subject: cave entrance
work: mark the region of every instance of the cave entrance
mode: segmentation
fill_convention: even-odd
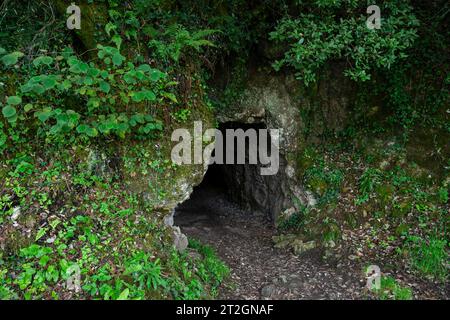
[[[286,190],[285,168],[286,162],[280,154],[278,161],[278,172],[274,175],[261,175],[262,164],[258,160],[258,164],[249,164],[248,158],[250,140],[246,138],[246,159],[245,164],[213,164],[209,166],[202,182],[194,188],[190,198],[177,207],[175,213],[175,225],[190,225],[200,220],[207,220],[211,223],[215,223],[220,219],[226,217],[232,218],[233,214],[245,215],[252,217],[258,216],[267,221],[274,221],[275,217],[279,214],[283,207],[287,207]],[[241,129],[245,131],[252,129],[258,131],[265,128],[264,123],[249,124],[229,122],[221,124],[219,128],[224,136],[227,129]],[[270,147],[270,135],[267,135],[268,144]],[[235,144],[234,153],[238,149]]]

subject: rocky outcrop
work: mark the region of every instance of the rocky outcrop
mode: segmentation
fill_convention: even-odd
[[[220,123],[262,124],[269,129],[280,129],[280,168],[277,174],[273,176],[260,176],[257,166],[247,165],[241,165],[224,168],[228,186],[236,186],[230,190],[231,196],[244,207],[266,213],[273,221],[284,211],[294,212],[297,204],[312,205],[316,202],[311,192],[304,189],[299,178],[302,174],[298,160],[307,143],[319,142],[323,134],[340,130],[344,127],[352,98],[352,91],[348,81],[342,75],[341,71],[336,69],[325,72],[325,76],[314,87],[306,88],[290,74],[271,74],[264,72],[254,74],[249,80],[240,98],[233,104],[217,113],[217,118]]]

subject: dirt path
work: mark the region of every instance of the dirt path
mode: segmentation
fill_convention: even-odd
[[[364,289],[365,281],[361,272],[350,267],[333,267],[322,262],[319,253],[313,250],[302,256],[296,256],[284,250],[273,248],[272,236],[276,233],[274,228],[267,222],[262,217],[243,212],[232,203],[228,201],[224,195],[215,189],[203,189],[193,193],[190,201],[184,203],[177,211],[175,222],[187,236],[195,238],[214,247],[220,256],[232,270],[231,279],[224,287],[219,298],[228,299],[351,299],[364,298]]]

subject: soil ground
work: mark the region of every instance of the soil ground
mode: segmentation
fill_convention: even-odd
[[[231,269],[231,276],[224,284],[219,293],[219,299],[361,299],[373,298],[366,289],[366,278],[362,271],[365,263],[343,259],[337,263],[328,263],[323,260],[320,250],[314,249],[297,256],[288,250],[275,248],[272,238],[276,233],[274,226],[262,216],[243,211],[235,204],[228,200],[224,191],[212,186],[205,188],[197,188],[189,200],[179,206],[176,213],[175,222],[187,236],[198,240],[213,247],[219,256]],[[430,299],[446,298],[445,288],[430,288],[426,282],[418,282],[413,289],[415,298],[426,298]]]

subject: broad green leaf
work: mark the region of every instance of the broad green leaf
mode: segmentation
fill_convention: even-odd
[[[14,105],[14,106],[19,104],[23,101],[22,100],[20,97],[16,96],[10,96],[9,98],[8,96],[7,102],[8,104],[13,105]]]
[[[117,299],[118,300],[127,300],[130,292],[128,288],[122,291]]]
[[[60,132],[61,132],[63,126],[60,124],[58,123],[54,125],[50,128],[49,133],[53,135],[55,135],[59,133]]]
[[[48,66],[53,62],[53,58],[48,56],[42,56],[33,60],[33,63],[35,67],[38,67],[43,64]]]
[[[110,33],[112,30],[116,30],[117,26],[114,23],[110,22],[105,25],[105,30],[108,35],[109,37],[110,35]]]
[[[121,54],[117,52],[117,53],[114,54],[112,58],[112,63],[113,61],[114,65],[118,66],[122,65],[122,64],[125,59],[125,57],[121,55]]]
[[[45,255],[41,257],[39,261],[39,265],[43,267],[45,267],[50,259],[51,258],[47,255]]]
[[[77,130],[78,133],[87,133],[87,132],[89,128],[87,125],[83,124],[82,124],[78,126],[76,130]]]
[[[16,114],[16,109],[12,106],[8,106],[10,105],[3,107],[2,112],[5,118],[11,118],[15,116]]]
[[[109,83],[105,81],[101,81],[99,86],[101,91],[102,91],[107,94],[110,92],[110,85]]]
[[[31,104],[26,104],[24,107],[24,111],[27,112],[28,112],[33,109],[33,105]]]
[[[164,77],[164,73],[156,69],[152,69],[152,71],[150,73],[150,80],[155,82],[159,80]]]
[[[36,84],[32,86],[32,90],[37,94],[41,94],[45,92],[45,90],[44,86],[39,84]]]
[[[148,72],[152,70],[153,69],[149,66],[151,65],[145,64],[143,64],[141,65],[135,69],[139,71]]]
[[[135,102],[141,102],[143,99],[144,101],[145,95],[146,97],[145,92],[141,91],[137,92],[136,92],[132,94],[132,100]]]
[[[154,92],[150,90],[146,90],[145,92],[145,96],[146,100],[150,101],[154,101],[156,100],[156,96]]]
[[[93,80],[92,78],[88,76],[89,77],[85,77],[84,80],[84,85],[91,86],[93,84]]]
[[[46,122],[53,114],[53,110],[51,108],[47,107],[48,108],[45,108],[41,111],[39,111],[35,113],[35,117],[36,117],[42,122]]]
[[[8,66],[16,64],[18,62],[19,58],[23,57],[25,55],[21,52],[18,51],[11,53],[2,57],[1,60],[5,66]]]
[[[89,127],[88,126],[87,132],[86,132],[88,136],[92,137],[96,137],[98,134],[98,133],[97,129]]]
[[[118,35],[114,35],[112,38],[112,42],[114,42],[115,43],[117,48],[120,49],[122,42],[122,38]]]
[[[57,84],[57,82],[54,76],[53,77],[49,76],[42,81],[43,87],[44,85],[45,90],[48,90],[54,88]]]

